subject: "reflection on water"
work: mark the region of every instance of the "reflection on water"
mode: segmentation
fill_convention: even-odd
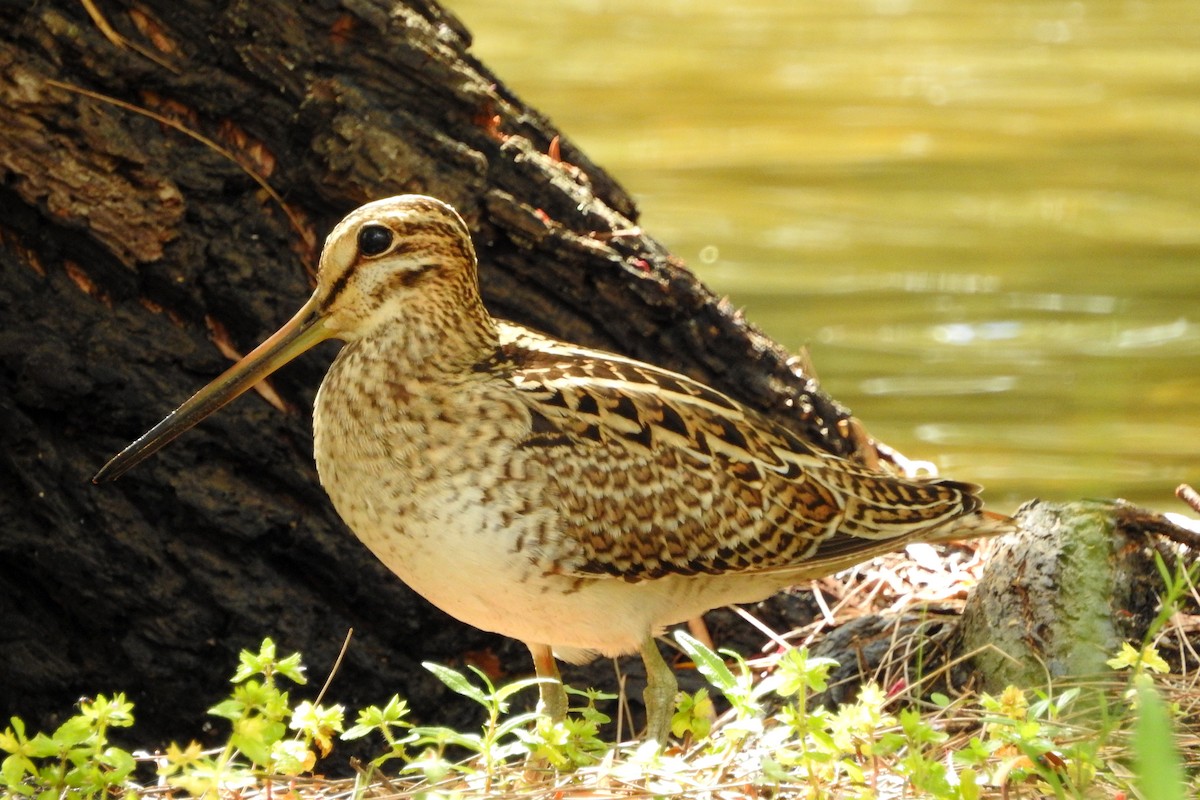
[[[946,474],[987,484],[991,502],[1005,508],[1029,497],[1121,496],[1176,510],[1169,493],[1180,480],[1200,483],[1200,51],[1200,4],[1192,0],[1059,2],[874,0],[846,2],[676,0],[660,6],[627,0],[577,0],[561,3],[448,0],[476,36],[475,53],[633,191],[643,210],[642,225],[687,260],[709,284],[745,307],[748,317],[790,348],[808,347],[825,386],[882,438],[913,457],[935,461]]]

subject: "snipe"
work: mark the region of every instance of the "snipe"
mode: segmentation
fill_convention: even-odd
[[[398,576],[430,601],[464,622],[526,642],[540,676],[558,678],[554,656],[573,662],[640,650],[647,669],[647,734],[662,742],[667,736],[677,683],[652,640],[659,630],[720,605],[755,601],[803,579],[821,576],[912,541],[983,535],[1011,529],[1011,519],[983,511],[974,486],[943,479],[919,480],[880,474],[827,454],[798,435],[710,387],[653,365],[556,341],[489,316],[480,299],[470,232],[453,208],[429,197],[401,196],[368,204],[350,214],[328,235],[313,296],[284,327],[108,463],[96,476],[97,482],[117,477],[265,376],[322,340],[334,337],[346,342],[317,394],[314,416],[315,454],[320,479],[347,526]],[[560,683],[546,683],[542,703],[554,718],[564,715],[567,702]]]

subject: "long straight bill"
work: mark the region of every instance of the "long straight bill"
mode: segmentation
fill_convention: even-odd
[[[116,479],[202,420],[240,395],[271,373],[331,335],[324,325],[315,300],[311,298],[295,316],[274,334],[192,397],[112,459],[93,478],[93,483],[99,483]]]

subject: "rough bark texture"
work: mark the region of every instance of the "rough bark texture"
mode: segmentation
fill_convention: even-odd
[[[309,407],[333,348],[326,348],[272,379],[273,402],[246,397],[114,486],[93,487],[88,479],[105,460],[228,364],[229,350],[245,351],[280,324],[308,296],[321,237],[345,212],[365,201],[402,192],[426,192],[455,204],[473,228],[480,253],[485,297],[493,312],[573,340],[613,349],[691,373],[794,425],[834,452],[849,454],[863,447],[842,409],[636,226],[637,212],[628,194],[535,111],[526,107],[468,53],[469,37],[460,24],[432,3],[354,0],[295,3],[288,0],[96,0],[95,4],[16,1],[0,7],[0,345],[0,709],[46,725],[84,692],[126,690],[138,702],[139,734],[150,740],[193,737],[203,709],[222,694],[237,651],[273,634],[283,649],[302,649],[315,673],[328,669],[349,626],[358,632],[335,686],[338,698],[350,704],[380,701],[396,691],[410,698],[418,717],[454,724],[460,717],[440,709],[448,694],[417,665],[425,659],[459,663],[471,650],[500,652],[502,669],[527,670],[522,649],[467,629],[427,606],[377,564],[340,524],[319,487],[311,459]]]
[[[1017,513],[1024,531],[997,539],[992,545],[987,571],[969,599],[947,645],[951,652],[976,653],[969,664],[978,688],[1000,693],[1007,685],[1036,686],[1050,679],[1111,674],[1106,662],[1126,642],[1143,642],[1160,609],[1165,585],[1155,565],[1156,552],[1172,573],[1181,565],[1194,570],[1197,552],[1155,536],[1172,524],[1161,516],[1118,502],[1081,501],[1059,505],[1032,500]],[[1166,641],[1158,643],[1182,675],[1192,673],[1198,664],[1177,662],[1196,645],[1175,640],[1180,630],[1168,630]],[[1193,601],[1185,609],[1194,614]]]

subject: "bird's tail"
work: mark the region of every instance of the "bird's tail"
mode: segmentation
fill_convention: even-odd
[[[920,538],[931,543],[998,536],[1018,532],[1022,529],[1020,523],[1014,518],[1001,513],[982,509],[973,512],[954,519],[928,532]]]

